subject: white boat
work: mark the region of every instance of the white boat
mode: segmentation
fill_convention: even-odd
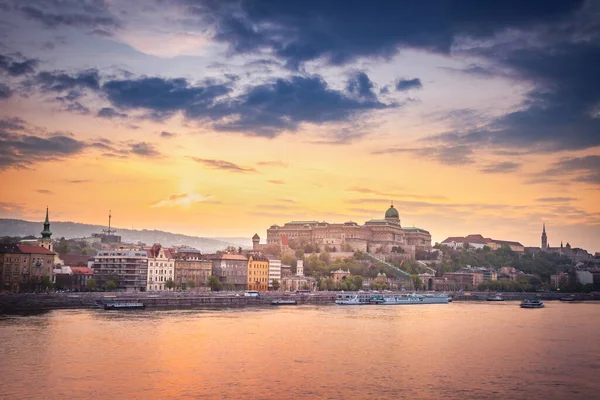
[[[449,297],[446,295],[429,295],[410,294],[406,295],[400,295],[384,296],[382,300],[377,304],[390,305],[417,304],[447,304],[449,301]]]
[[[493,296],[489,296],[486,300],[489,301],[504,301],[504,299],[501,294],[497,293]]]
[[[275,299],[269,304],[274,305],[296,305],[297,303],[297,301],[293,299]]]
[[[372,304],[371,299],[372,301],[372,295],[363,293],[344,293],[342,294],[338,294],[336,298],[335,303],[339,305],[367,305]]]
[[[544,303],[540,300],[535,298],[531,298],[531,299],[524,299],[520,305],[521,308],[543,308],[545,307]]]

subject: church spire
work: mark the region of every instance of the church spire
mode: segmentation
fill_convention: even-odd
[[[41,233],[43,239],[50,239],[52,234],[51,230],[50,229],[49,214],[49,210],[47,206],[46,215],[43,231]]]
[[[547,236],[545,228],[545,223],[543,223],[543,231],[541,237],[541,247],[542,251],[546,251],[548,248]]]

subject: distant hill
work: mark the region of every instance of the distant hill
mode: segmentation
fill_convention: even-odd
[[[251,238],[241,238],[237,237],[229,238],[224,237],[216,239],[191,236],[156,230],[138,230],[115,228],[121,237],[123,242],[132,243],[142,242],[150,245],[156,242],[160,243],[165,246],[185,245],[193,247],[205,252],[213,252],[217,250],[221,250],[228,246],[251,248]],[[51,229],[53,233],[53,239],[57,239],[63,237],[67,239],[87,237],[90,237],[92,233],[101,233],[105,226],[70,222],[55,222],[51,221]],[[0,236],[24,236],[33,235],[39,238],[42,228],[43,222],[33,222],[15,219],[0,219]]]

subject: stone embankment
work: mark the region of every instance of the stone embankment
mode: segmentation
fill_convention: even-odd
[[[262,306],[269,305],[274,299],[294,299],[299,304],[333,304],[338,292],[316,292],[309,295],[274,293],[263,294],[259,297],[246,297],[243,293],[205,292],[192,293],[188,292],[136,293],[61,293],[39,294],[0,294],[0,313],[13,313],[43,311],[57,309],[75,309],[96,308],[100,307],[102,302],[116,300],[141,302],[148,308],[174,308],[229,307]],[[507,301],[519,301],[527,298],[536,297],[544,301],[555,300],[571,295],[563,293],[524,293],[501,293],[502,298]],[[456,301],[485,301],[494,293],[470,292],[457,292],[448,294]],[[572,294],[577,301],[600,300],[600,293]]]

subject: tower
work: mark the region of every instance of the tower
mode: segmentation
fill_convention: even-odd
[[[547,236],[545,229],[545,222],[543,225],[543,231],[541,237],[541,247],[542,251],[546,251],[548,249]]]
[[[259,249],[259,245],[260,239],[259,235],[255,233],[256,234],[252,237],[253,249],[255,251],[257,251]]]
[[[51,238],[52,234],[51,229],[50,231],[49,213],[48,206],[47,208],[45,221],[43,227],[43,231],[41,232],[42,238],[40,241],[40,246],[45,248],[51,251],[53,251],[53,242]]]
[[[303,259],[299,259],[298,261],[297,259],[297,271],[296,275],[302,277],[304,276],[303,267]]]
[[[385,216],[385,220],[392,223],[400,225],[400,220],[398,211],[394,208],[393,201],[389,209],[386,211]]]

